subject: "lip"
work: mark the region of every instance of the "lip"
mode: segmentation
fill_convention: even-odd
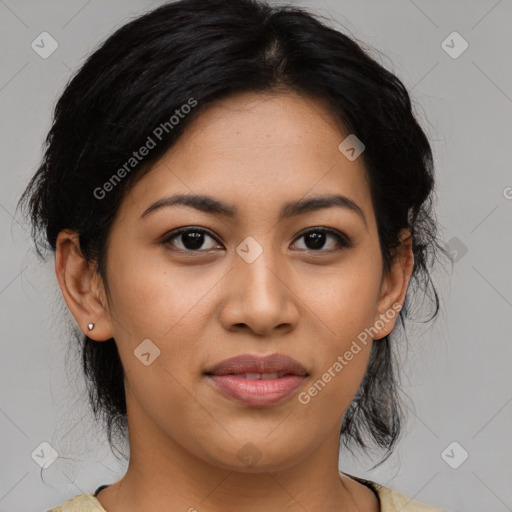
[[[292,395],[303,382],[308,375],[306,369],[297,361],[282,354],[274,354],[263,356],[245,354],[221,361],[205,373],[205,377],[212,383],[215,388],[227,396],[245,405],[253,407],[264,407],[280,403]],[[262,378],[253,374],[277,374],[275,378]],[[252,374],[251,379],[246,379],[245,374]]]

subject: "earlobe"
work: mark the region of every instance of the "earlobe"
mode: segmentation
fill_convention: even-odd
[[[414,259],[412,247],[412,237],[409,229],[403,229],[399,235],[400,244],[396,249],[394,264],[388,274],[384,277],[381,289],[381,294],[375,324],[380,325],[385,322],[385,329],[380,329],[383,337],[393,330],[400,310],[403,306],[414,265]]]
[[[87,261],[80,250],[79,237],[77,232],[69,230],[64,230],[59,233],[56,244],[55,265],[56,277],[67,305],[81,329],[87,336],[98,341],[106,340],[113,337],[110,319],[103,297],[104,289],[100,276],[96,273],[96,263]],[[92,329],[89,324],[93,324]]]

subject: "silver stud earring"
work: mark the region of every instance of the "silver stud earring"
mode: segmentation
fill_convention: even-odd
[[[94,323],[89,323],[87,326],[88,330],[91,331],[94,327]]]

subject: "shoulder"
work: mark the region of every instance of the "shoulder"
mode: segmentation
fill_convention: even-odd
[[[373,485],[378,494],[381,505],[381,512],[395,512],[399,511],[404,512],[446,512],[441,509],[433,507],[412,499],[402,494],[397,491],[382,485],[372,482]]]
[[[341,473],[370,488],[377,494],[380,504],[380,512],[446,512],[446,511],[438,508],[432,507],[421,502],[412,499],[404,495],[397,491],[373,481],[342,472]]]
[[[351,476],[352,478],[373,488],[379,497],[381,512],[447,512],[441,509],[433,507],[407,497],[397,491],[375,482]],[[101,505],[99,501],[91,494],[84,494],[76,496],[60,506],[46,512],[107,512]]]
[[[64,503],[64,504],[58,507],[50,509],[46,512],[106,512],[97,499],[91,494],[81,494],[83,495],[78,495]]]

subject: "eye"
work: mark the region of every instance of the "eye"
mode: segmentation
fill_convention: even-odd
[[[302,233],[297,239],[304,238],[304,240],[306,247],[299,247],[299,249],[319,252],[319,248],[321,250],[330,236],[335,242],[331,247],[323,252],[330,252],[343,249],[344,248],[349,248],[353,247],[353,243],[350,238],[340,232],[332,229],[319,227],[320,228],[314,228]]]
[[[197,227],[190,226],[175,230],[166,236],[161,242],[165,245],[170,245],[178,250],[194,252],[205,252],[210,249],[218,249],[220,244],[212,234],[211,236],[207,230]],[[316,252],[332,252],[346,248],[350,248],[354,245],[350,238],[338,231],[328,228],[319,227],[310,229],[299,236],[296,240],[303,238],[305,243],[306,247],[298,247],[299,250],[310,250]],[[326,250],[320,251],[325,245],[329,238],[334,241]],[[209,244],[204,245],[207,239],[211,240]]]
[[[205,251],[209,249],[216,249],[215,245],[219,245],[216,239],[205,230],[200,228],[192,227],[193,226],[177,229],[164,238],[161,242],[165,245],[169,244],[175,246],[178,250],[198,252],[204,252],[198,250],[202,248]],[[203,247],[205,242],[205,236],[217,243],[213,245],[207,244],[207,248]],[[176,246],[177,244],[172,243],[176,238],[181,246]]]

